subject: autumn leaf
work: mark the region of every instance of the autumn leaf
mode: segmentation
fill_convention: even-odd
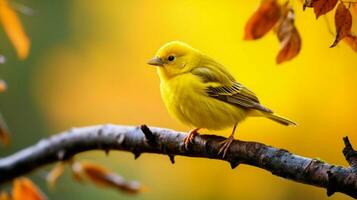
[[[260,5],[258,8],[248,21],[245,27],[245,34],[244,39],[247,40],[253,40],[258,39],[265,35],[268,31],[272,29],[279,19],[281,14],[280,13],[280,7],[276,0],[262,0]]]
[[[335,13],[335,19],[336,35],[335,40],[331,46],[330,45],[331,48],[336,46],[339,42],[341,40],[345,37],[349,35],[350,35],[352,26],[352,16],[349,10],[345,7],[344,3],[341,2],[338,6]]]
[[[342,40],[345,41],[356,53],[357,51],[357,37],[354,35],[348,35]]]
[[[276,58],[277,65],[278,64],[280,64],[286,61],[288,61],[292,59],[297,56],[300,51],[301,47],[301,38],[294,24],[294,14],[292,9],[288,9],[285,13],[284,18],[281,20],[276,32],[278,38],[280,42],[280,50]]]
[[[83,180],[82,176],[85,175],[90,180],[97,185],[100,186],[110,187],[118,189],[120,191],[125,192],[131,194],[136,194],[142,191],[140,186],[139,183],[132,181],[127,181],[122,177],[113,172],[106,168],[97,164],[86,162],[75,162],[72,167],[75,174],[76,179],[83,181]]]
[[[316,19],[320,16],[325,14],[332,10],[337,4],[338,0],[316,0],[313,4],[314,11],[316,16]]]
[[[49,187],[53,189],[55,186],[57,182],[57,181],[62,174],[63,174],[64,170],[65,164],[64,162],[61,162],[57,164],[50,172],[46,177],[46,180],[49,186]]]
[[[6,123],[3,117],[2,116],[0,112],[0,140],[3,144],[8,145],[10,142],[10,140],[8,128]]]
[[[12,9],[7,0],[0,0],[0,20],[7,35],[15,48],[17,52],[17,54],[20,59],[24,59],[27,58],[29,52],[30,42],[25,32],[24,31],[20,21],[15,11]]]
[[[31,180],[27,178],[18,178],[14,180],[12,191],[12,199],[15,200],[43,200],[47,199],[44,195],[38,188],[35,184],[33,184]]]

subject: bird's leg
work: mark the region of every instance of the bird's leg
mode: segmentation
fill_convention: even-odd
[[[200,128],[193,128],[195,129],[190,130],[187,136],[185,137],[184,142],[185,148],[188,149],[188,145],[191,143],[193,143],[193,141],[196,135],[197,137],[198,133],[198,130],[199,132]]]
[[[224,158],[231,144],[234,140],[234,135],[237,125],[237,123],[236,123],[233,128],[231,135],[225,140],[222,143],[222,145],[218,153],[218,155],[222,153],[223,153],[223,156],[222,157]]]

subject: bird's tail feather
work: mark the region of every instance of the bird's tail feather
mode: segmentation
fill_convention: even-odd
[[[264,116],[274,121],[286,126],[294,125],[298,125],[296,123],[290,120],[278,115],[274,113],[263,113]]]

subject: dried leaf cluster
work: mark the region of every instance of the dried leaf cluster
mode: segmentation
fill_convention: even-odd
[[[335,9],[334,21],[336,32],[335,39],[330,47],[335,47],[343,39],[353,50],[357,52],[357,47],[356,49],[357,43],[356,36],[352,32],[352,13],[357,14],[357,7],[356,2],[352,2],[332,0],[308,0],[312,2],[308,2],[307,5],[305,0],[304,2],[304,6],[313,8],[317,19],[321,16],[328,13]],[[352,12],[351,11],[352,8]]]
[[[288,1],[284,4],[279,4],[278,0],[261,0],[260,4],[257,9],[246,23],[244,40],[255,40],[260,38],[267,34],[269,31],[273,30],[277,36],[280,43],[280,50],[276,58],[277,65],[294,58],[298,55],[301,49],[301,38],[297,29],[294,23],[294,12]],[[335,39],[330,47],[335,47],[343,39],[353,50],[357,52],[357,41],[356,36],[351,32],[352,24],[352,19],[351,8],[356,15],[357,13],[357,2],[349,2],[334,0],[303,0],[303,11],[307,8],[313,8],[317,20],[321,16],[327,14],[335,9],[335,15],[334,19],[336,31]]]
[[[301,39],[299,33],[296,28],[294,22],[294,13],[292,8],[288,4],[280,5],[277,0],[262,0],[258,8],[251,17],[246,24],[245,29],[245,33],[244,40],[255,40],[260,38],[267,34],[270,31],[274,30],[275,33],[280,43],[280,50],[276,58],[276,62],[279,64],[292,59],[300,52],[301,46]]]
[[[133,181],[128,181],[116,173],[101,165],[86,161],[77,161],[73,162],[69,162],[70,168],[74,179],[78,182],[83,183],[89,181],[100,187],[109,187],[128,194],[136,194],[141,193],[142,189],[141,185],[137,182]],[[47,176],[47,181],[50,187],[54,188],[59,178],[63,173],[65,168],[66,163],[62,162],[57,164]]]

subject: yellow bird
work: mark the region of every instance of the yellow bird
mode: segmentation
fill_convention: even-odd
[[[199,51],[180,41],[173,41],[166,44],[159,49],[154,57],[147,63],[156,66],[161,83],[160,86],[162,98],[170,114],[171,114],[187,125],[194,127],[189,133],[184,142],[186,149],[197,134],[199,129],[204,128],[210,130],[220,130],[229,127],[233,127],[232,133],[223,143],[220,149],[219,154],[223,153],[223,158],[234,138],[234,133],[238,123],[250,116],[260,116],[265,117],[286,126],[295,125],[295,123],[274,113],[273,111],[261,105],[255,94],[243,85],[237,82],[224,66]]]

